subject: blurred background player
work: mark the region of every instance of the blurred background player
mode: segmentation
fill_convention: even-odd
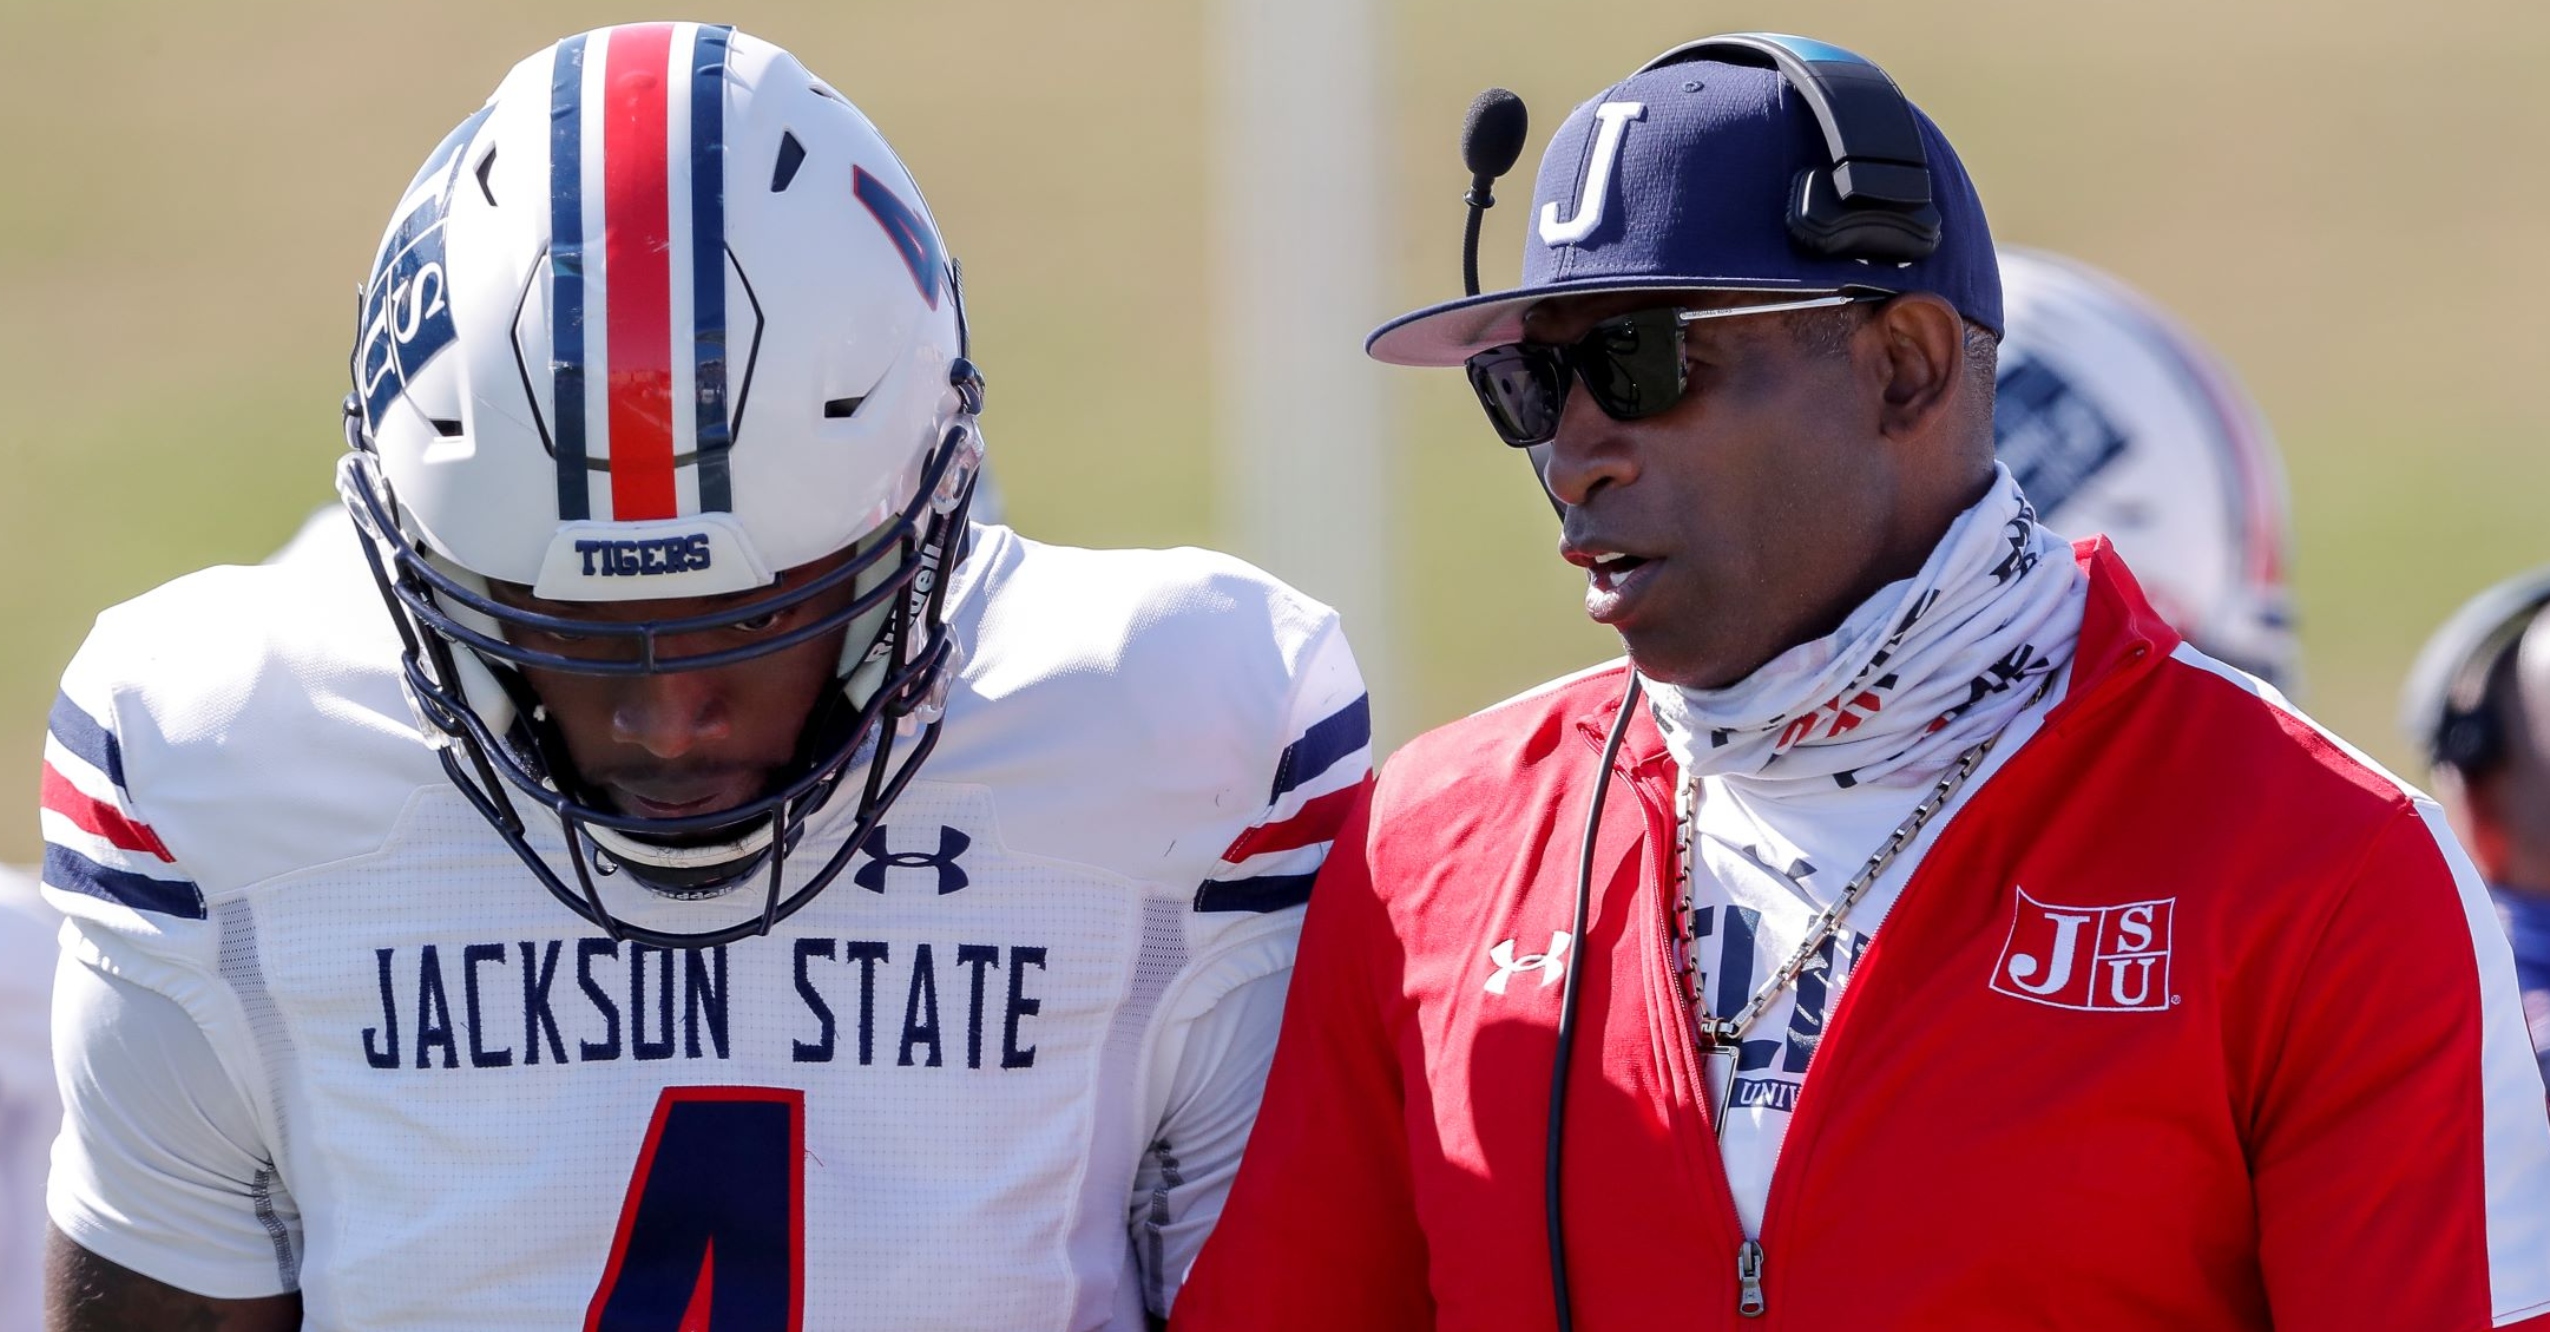
[[[2000,349],[1995,414],[1996,450],[2049,528],[2070,538],[2107,534],[2159,612],[2200,650],[2293,693],[2300,665],[2285,581],[2289,542],[2285,480],[2272,432],[2226,362],[2154,303],[2103,272],[2057,254],[2006,245],[1999,247],[2007,327]]]
[[[2486,881],[2511,941],[2532,1038],[2550,1077],[2550,566],[2506,579],[2475,596],[2438,629],[2421,651],[2403,688],[2402,725],[2407,737],[2432,766],[2435,792]]]
[[[41,1325],[41,1267],[45,1226],[43,1204],[47,1157],[60,1116],[47,1030],[59,917],[40,898],[34,878],[0,865],[0,1332],[35,1332]]]

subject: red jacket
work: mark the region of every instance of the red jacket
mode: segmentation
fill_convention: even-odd
[[[2102,542],[2080,550],[2092,583],[2073,679],[2043,727],[1942,831],[1852,973],[1803,1086],[1761,1227],[1763,1316],[1738,1317],[1740,1232],[1703,1103],[1691,1031],[1664,963],[1675,772],[1652,726],[1632,730],[1602,824],[1588,937],[1570,958],[1585,986],[1570,1081],[1563,1206],[1578,1329],[2482,1329],[2550,1316],[2550,1127],[2506,948],[2477,878],[2429,802],[2227,669],[2182,648]],[[1598,750],[1628,678],[1619,667],[1567,681],[1430,733],[1399,752],[1332,855],[1314,894],[1268,1094],[1233,1193],[1176,1309],[1178,1329],[1538,1329],[1554,1325],[1543,1219],[1544,1132],[1560,987],[1518,979],[1491,994],[1491,946],[1539,954],[1569,925],[1579,836]]]

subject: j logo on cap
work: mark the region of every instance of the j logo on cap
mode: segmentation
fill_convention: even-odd
[[[1538,218],[1538,234],[1547,245],[1574,244],[1589,236],[1602,221],[1618,157],[1618,152],[1627,122],[1644,117],[1645,105],[1637,102],[1605,102],[1596,112],[1599,129],[1575,216],[1561,223],[1556,200],[1544,202]]]

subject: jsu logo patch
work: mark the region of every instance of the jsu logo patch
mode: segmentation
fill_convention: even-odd
[[[2016,887],[2014,913],[2007,940],[1995,964],[1990,988],[2003,994],[2051,1006],[2086,1011],[2163,1011],[2173,1004],[2170,967],[2174,897],[2099,907],[2074,907],[2042,902]]]
[[[1489,959],[1496,969],[1483,986],[1489,994],[1504,995],[1515,975],[1527,972],[1538,972],[1540,985],[1544,988],[1562,979],[1573,938],[1566,932],[1554,930],[1547,951],[1517,957],[1516,940],[1509,939],[1496,942],[1489,948]]]

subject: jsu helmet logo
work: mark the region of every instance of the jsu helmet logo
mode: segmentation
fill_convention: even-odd
[[[1500,940],[1489,948],[1489,957],[1496,970],[1485,982],[1485,990],[1490,994],[1504,995],[1512,978],[1522,972],[1538,972],[1540,985],[1545,988],[1563,978],[1572,939],[1565,931],[1554,931],[1547,951],[1516,957],[1516,940]]]
[[[466,118],[444,139],[417,174],[400,206],[406,211],[377,256],[374,270],[364,289],[354,363],[357,392],[361,395],[368,425],[377,426],[407,382],[456,338],[445,268],[444,224],[452,188],[467,148],[492,107]]]
[[[2001,993],[2050,1006],[2086,1011],[2162,1011],[2174,1004],[2170,967],[2174,897],[2100,907],[2073,907],[2041,902],[2017,887],[2010,933],[1995,964],[1990,988]]]

